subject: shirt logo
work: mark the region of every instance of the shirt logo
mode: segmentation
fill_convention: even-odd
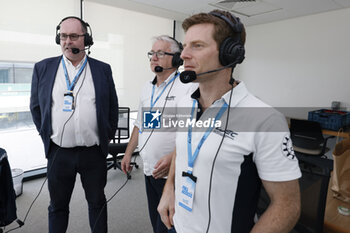
[[[239,134],[231,130],[224,130],[218,127],[214,129],[214,133],[216,133],[222,136],[225,132],[225,137],[229,138],[233,140],[234,140],[234,138]]]
[[[161,128],[161,114],[159,110],[155,111],[144,111],[143,114],[143,118],[144,120],[143,125],[144,129],[157,129]]]
[[[176,96],[167,96],[166,99],[168,101],[174,101]]]
[[[291,139],[289,135],[289,134],[285,136],[282,143],[282,151],[284,155],[285,156],[289,159],[292,160],[296,160],[296,158],[293,147]]]

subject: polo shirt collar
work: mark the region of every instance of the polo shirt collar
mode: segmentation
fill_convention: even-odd
[[[166,85],[174,76],[175,75],[176,75],[178,71],[174,71],[173,73],[169,75],[169,76],[161,85],[165,84]],[[157,76],[153,77],[155,78],[150,82],[153,86],[154,85],[157,83]]]
[[[74,69],[78,69],[76,70],[80,69],[80,68],[83,64],[87,56],[86,53],[84,57],[77,66],[73,66],[73,65],[69,59],[64,55],[63,56],[64,61],[67,67],[69,66],[70,67],[74,67]]]
[[[231,102],[230,107],[234,107],[238,105],[241,101],[243,99],[248,95],[248,91],[243,81],[238,81],[237,79],[238,83],[237,86],[234,87],[233,90]],[[224,94],[221,98],[215,101],[214,102],[213,104],[217,102],[222,100],[229,104],[230,97],[231,93],[231,90],[230,90]],[[200,92],[199,87],[197,90],[192,93],[191,98],[194,99],[198,100],[200,96]]]

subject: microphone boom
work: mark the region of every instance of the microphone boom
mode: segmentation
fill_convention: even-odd
[[[238,62],[236,61],[234,62],[229,64],[225,66],[212,70],[211,70],[197,74],[196,73],[195,71],[185,71],[181,72],[180,77],[181,82],[186,83],[192,82],[197,79],[197,77],[202,75],[211,73],[215,72],[220,71],[227,68],[234,68],[235,66]]]
[[[161,71],[162,73],[164,69],[162,68],[164,67],[158,66],[155,67],[155,72],[160,73]]]
[[[164,68],[160,66],[156,66],[154,70],[155,70],[156,73],[160,73],[164,71],[165,70],[173,69],[175,67]]]
[[[76,48],[71,48],[71,50],[73,54],[77,54],[81,52],[89,49],[90,48],[85,48],[81,50],[82,49]]]

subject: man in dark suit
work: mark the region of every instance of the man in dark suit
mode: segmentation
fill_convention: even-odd
[[[92,36],[88,32],[89,24],[76,17],[69,16],[63,19],[56,29],[56,43],[60,44],[63,55],[58,57],[49,58],[35,64],[32,82],[30,105],[33,120],[44,144],[45,152],[48,162],[47,167],[48,187],[50,195],[49,216],[49,233],[65,233],[68,225],[69,211],[69,203],[75,182],[76,174],[80,174],[82,184],[88,204],[90,229],[94,232],[107,232],[107,209],[104,188],[106,184],[106,157],[108,153],[108,143],[114,137],[118,120],[118,102],[110,65],[88,57],[85,53],[85,49],[93,44]]]

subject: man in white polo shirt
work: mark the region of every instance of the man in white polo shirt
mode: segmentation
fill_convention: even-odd
[[[181,56],[184,61],[185,71],[180,75],[183,82],[199,82],[199,88],[178,103],[178,107],[187,107],[181,115],[188,115],[197,122],[193,125],[189,124],[188,130],[176,132],[176,155],[173,159],[168,178],[158,210],[165,225],[178,233],[229,232],[241,233],[252,232],[289,232],[295,224],[300,214],[300,195],[298,179],[301,175],[297,160],[293,151],[288,128],[284,116],[249,93],[244,83],[233,79],[232,74],[235,65],[241,63],[244,58],[245,29],[240,20],[228,12],[216,10],[209,13],[199,13],[188,18],[182,23],[186,33],[183,50]],[[271,200],[271,204],[255,224],[254,220],[261,184],[263,185]],[[200,122],[213,121],[204,128]]]
[[[148,54],[150,61],[150,68],[156,75],[153,80],[146,83],[141,93],[137,120],[135,122],[133,131],[125,154],[121,164],[122,170],[126,173],[131,170],[130,163],[132,154],[138,145],[143,162],[148,203],[149,213],[153,229],[155,233],[160,233],[167,232],[167,229],[161,220],[157,209],[171,161],[173,152],[175,148],[175,128],[149,129],[145,129],[143,125],[143,113],[158,110],[164,115],[164,112],[170,111],[175,107],[178,100],[189,92],[193,84],[183,84],[179,79],[179,73],[177,70],[183,61],[180,57],[182,46],[178,41],[171,37],[164,35],[162,36],[154,37],[152,49]]]

